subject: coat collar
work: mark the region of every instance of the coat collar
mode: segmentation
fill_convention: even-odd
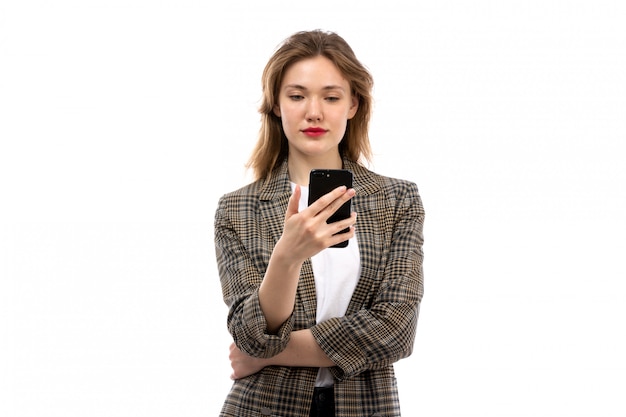
[[[272,171],[264,182],[259,195],[260,200],[274,200],[292,192],[289,179],[287,158],[276,169]],[[343,167],[354,173],[354,182],[353,186],[357,195],[368,195],[377,192],[380,188],[379,183],[375,180],[376,174],[359,164],[343,157]]]

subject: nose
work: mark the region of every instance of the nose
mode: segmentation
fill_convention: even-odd
[[[318,121],[322,120],[322,109],[320,103],[316,100],[310,100],[307,107],[306,118],[308,122]]]

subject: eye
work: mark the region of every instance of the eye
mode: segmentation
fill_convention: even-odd
[[[293,95],[289,95],[289,98],[294,101],[299,101],[303,99],[304,97],[302,95],[292,94]]]
[[[330,96],[332,97],[326,97],[326,100],[330,102],[336,102],[340,100],[340,97]]]

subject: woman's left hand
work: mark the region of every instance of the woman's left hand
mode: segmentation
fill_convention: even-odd
[[[253,374],[259,371],[270,364],[267,359],[257,358],[248,355],[243,352],[233,343],[230,346],[230,351],[229,358],[231,362],[231,367],[233,371],[230,378],[234,380],[243,378]]]

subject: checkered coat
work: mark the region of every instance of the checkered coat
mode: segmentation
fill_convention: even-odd
[[[215,248],[224,301],[229,308],[227,324],[235,343],[244,352],[255,357],[271,357],[284,350],[292,331],[309,328],[322,349],[337,365],[330,369],[335,379],[336,416],[341,417],[400,417],[400,408],[393,363],[412,354],[420,303],[423,294],[422,253],[424,212],[416,184],[407,181],[380,176],[353,162],[344,159],[344,167],[353,172],[356,195],[353,199],[353,210],[358,213],[356,231],[361,257],[361,275],[345,315],[316,324],[316,293],[310,259],[302,266],[293,314],[275,335],[266,333],[266,324],[259,304],[258,291],[274,246],[282,234],[285,213],[291,192],[286,162],[266,179],[257,181],[222,197],[219,202],[215,217]],[[270,366],[255,374],[234,382],[221,411],[222,417],[308,417],[318,368]]]

